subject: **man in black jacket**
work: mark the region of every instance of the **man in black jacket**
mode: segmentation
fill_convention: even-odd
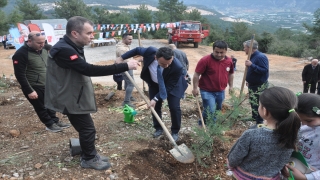
[[[320,80],[320,72],[319,74],[320,69],[320,65],[318,65],[318,59],[313,59],[311,62],[311,64],[306,65],[303,70],[302,73],[303,89],[303,93],[308,93],[308,92],[310,88],[310,93],[315,93],[317,82],[319,82]]]
[[[42,123],[46,125],[46,130],[53,132],[58,132],[63,130],[61,129],[70,127],[70,125],[59,121],[55,111],[45,108],[44,103],[45,82],[46,78],[46,69],[47,59],[48,55],[46,50],[43,49],[45,42],[45,36],[38,32],[31,31],[29,35],[27,43],[16,51],[12,58],[13,62],[15,76],[21,86],[23,93],[28,100],[33,106],[38,116]]]
[[[68,119],[79,134],[80,145],[82,150],[81,161],[81,167],[99,170],[104,170],[111,167],[107,157],[98,154],[94,146],[96,132],[93,120],[92,119],[90,113],[95,113],[97,110],[95,98],[94,94],[94,90],[90,76],[102,76],[116,74],[132,69],[136,69],[139,64],[136,60],[132,60],[127,63],[110,65],[111,66],[100,66],[87,63],[84,54],[84,46],[89,44],[94,37],[93,34],[93,23],[85,18],[78,16],[76,16],[69,19],[66,28],[66,35],[58,43],[54,45],[50,51],[48,60],[47,81],[46,85],[45,102],[46,107],[57,111],[67,115]]]

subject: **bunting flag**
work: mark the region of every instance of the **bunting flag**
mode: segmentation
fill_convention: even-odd
[[[103,38],[103,33],[99,33],[99,40],[102,40]]]
[[[99,28],[101,28],[100,24],[97,24],[97,29],[100,30],[102,30]]]
[[[109,32],[106,32],[106,38],[109,37]]]
[[[115,33],[115,31],[112,31],[112,32],[111,36],[114,37]]]

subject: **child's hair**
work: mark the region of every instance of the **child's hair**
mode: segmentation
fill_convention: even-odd
[[[304,114],[309,117],[320,117],[320,112],[318,110],[319,114],[317,114],[317,110],[319,109],[320,110],[320,100],[320,96],[312,93],[304,93],[298,96],[298,105],[296,109],[296,112],[299,113]]]
[[[300,119],[298,115],[294,110],[297,106],[298,101],[297,97],[291,90],[281,87],[275,87],[277,86],[266,89],[262,93],[259,99],[262,106],[266,108],[267,112],[268,110],[272,116],[276,121],[276,127],[273,133],[278,136],[278,143],[281,147],[290,148],[296,149],[296,145],[298,133],[298,131],[301,125]]]

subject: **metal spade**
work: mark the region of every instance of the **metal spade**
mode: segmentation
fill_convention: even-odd
[[[184,144],[182,144],[178,146],[171,135],[166,127],[156,112],[153,107],[150,107],[151,110],[153,114],[156,118],[159,123],[167,136],[172,144],[174,145],[174,148],[170,150],[169,151],[176,160],[182,163],[190,163],[194,162],[195,158],[193,154],[189,148]],[[126,75],[134,85],[146,103],[150,106],[150,102],[149,100],[140,89],[135,82],[128,73],[129,72],[125,72]]]

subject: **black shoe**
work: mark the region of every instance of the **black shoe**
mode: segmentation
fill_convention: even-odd
[[[55,122],[54,124],[50,125],[52,126],[46,127],[46,130],[53,132],[59,132],[63,130],[61,127],[59,127]]]
[[[68,128],[72,125],[71,124],[62,122],[60,121],[59,121],[55,123],[56,125],[63,129]]]
[[[177,132],[176,134],[172,134],[172,137],[176,143],[179,139],[179,136]]]
[[[163,134],[163,130],[161,128],[160,130],[156,130],[154,134],[153,135],[154,138],[157,138]]]
[[[109,158],[107,156],[103,156],[103,155],[98,154],[95,156],[99,156],[97,157],[101,159],[101,161],[108,162],[109,162]],[[82,157],[80,157],[80,163],[82,161]]]
[[[102,161],[103,160],[99,157],[101,156],[95,156],[95,158],[88,160],[82,160],[80,164],[82,168],[88,168],[98,170],[105,170],[110,168],[111,166],[112,165],[108,162]]]

